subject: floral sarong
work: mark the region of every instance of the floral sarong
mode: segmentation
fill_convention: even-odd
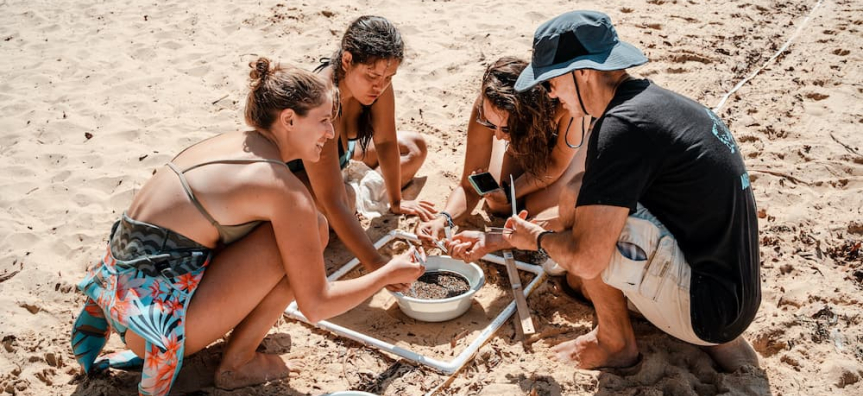
[[[121,220],[115,223],[105,256],[90,270],[85,278],[78,286],[88,297],[72,331],[72,347],[77,359],[87,373],[109,368],[129,368],[143,363],[139,395],[167,395],[182,365],[184,353],[185,329],[184,323],[186,310],[211,258],[211,250],[183,236],[161,227],[133,220],[124,214]],[[97,359],[113,328],[125,342],[126,331],[130,329],[147,341],[143,361],[130,351],[124,351]]]

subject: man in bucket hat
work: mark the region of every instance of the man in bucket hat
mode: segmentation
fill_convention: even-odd
[[[596,118],[588,143],[586,166],[580,189],[562,198],[561,217],[567,220],[572,230],[555,233],[523,220],[526,212],[506,222],[515,232],[504,237],[517,248],[544,251],[567,272],[568,284],[594,303],[598,324],[591,332],[553,348],[558,359],[575,362],[581,368],[624,367],[638,363],[639,355],[627,308],[635,310],[660,329],[683,341],[703,347],[725,371],[733,371],[744,365],[758,365],[757,355],[741,335],[755,316],[761,300],[756,207],[741,154],[729,130],[713,112],[690,99],[658,87],[650,81],[631,77],[625,69],[647,63],[647,58],[636,47],[620,41],[607,15],[598,12],[578,11],[563,14],[541,25],[534,35],[532,64],[522,73],[515,86],[518,91],[543,83],[551,96],[560,100],[573,116],[587,115]]]

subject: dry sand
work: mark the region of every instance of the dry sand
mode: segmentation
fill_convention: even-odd
[[[533,30],[542,22],[573,7],[602,10],[611,16],[623,38],[643,49],[652,61],[635,72],[712,107],[740,80],[765,62],[796,31],[817,0],[629,0],[568,2],[539,0],[530,2],[370,1],[298,2],[217,0],[213,2],[0,1],[0,320],[0,392],[30,395],[134,395],[139,374],[116,371],[88,378],[81,375],[69,348],[68,334],[83,297],[73,287],[100,253],[110,226],[148,176],[181,149],[208,136],[240,128],[248,62],[260,54],[311,69],[319,58],[330,54],[349,21],[363,14],[385,15],[399,27],[407,43],[407,58],[395,80],[398,126],[425,133],[431,152],[411,191],[441,206],[461,171],[465,125],[485,65],[504,54],[528,57]],[[573,301],[548,282],[528,300],[536,325],[548,338],[524,345],[516,340],[510,322],[439,393],[446,395],[705,395],[728,394],[791,395],[862,394],[863,374],[863,250],[863,72],[863,5],[859,1],[825,0],[785,54],[731,97],[720,113],[737,138],[751,173],[760,213],[763,301],[755,321],[746,333],[761,356],[762,368],[723,374],[701,350],[675,340],[642,321],[634,321],[644,364],[633,372],[579,371],[548,359],[549,346],[590,330],[592,308]],[[230,392],[215,391],[210,378],[221,343],[189,359],[174,394],[317,394],[346,389],[364,389],[387,395],[421,395],[451,380],[445,376],[294,321],[284,319],[264,342],[268,351],[303,357],[308,368],[298,379]],[[390,215],[366,223],[374,239],[395,228],[411,229],[417,220]],[[351,256],[336,240],[326,251],[328,270],[336,270]],[[450,343],[438,343],[439,352],[449,352]],[[474,225],[489,217],[478,210]],[[108,349],[123,348],[115,336]]]

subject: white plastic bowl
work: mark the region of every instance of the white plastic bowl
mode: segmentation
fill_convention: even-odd
[[[407,296],[401,293],[391,293],[395,296],[401,310],[409,317],[426,322],[440,322],[453,319],[465,313],[470,307],[474,294],[484,285],[485,277],[480,267],[474,263],[466,263],[462,261],[453,259],[448,256],[428,256],[426,263],[426,272],[443,271],[454,272],[467,278],[469,285],[469,290],[461,295],[443,299],[420,299]]]

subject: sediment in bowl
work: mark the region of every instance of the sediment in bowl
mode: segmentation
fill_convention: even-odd
[[[484,274],[478,265],[453,259],[447,256],[429,256],[426,262],[426,271],[447,271],[456,273],[468,279],[469,289],[466,293],[457,296],[441,299],[420,299],[406,296],[401,293],[393,293],[401,310],[408,316],[418,320],[429,322],[440,322],[453,319],[465,313],[470,307],[474,294],[484,285],[485,279]]]

